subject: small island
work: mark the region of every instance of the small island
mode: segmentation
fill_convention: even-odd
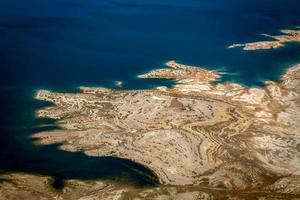
[[[300,30],[281,30],[281,33],[283,33],[283,35],[274,36],[266,34],[262,34],[262,36],[268,37],[273,39],[275,41],[266,41],[254,42],[242,44],[233,44],[228,47],[229,48],[236,48],[240,47],[244,49],[243,50],[253,51],[254,50],[271,49],[275,49],[279,48],[284,47],[284,44],[288,42],[300,42]]]

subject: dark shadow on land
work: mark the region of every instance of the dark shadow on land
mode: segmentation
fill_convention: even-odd
[[[104,180],[116,180],[125,184],[131,184],[142,187],[147,186],[153,186],[158,184],[158,177],[149,169],[142,165],[129,160],[112,157],[90,157],[81,152],[69,152],[58,149],[59,144],[42,146],[38,146],[34,144],[30,136],[35,133],[48,130],[57,129],[53,124],[54,120],[48,120],[34,119],[33,113],[31,123],[21,120],[17,123],[10,123],[5,117],[5,113],[8,118],[14,119],[16,116],[10,116],[7,105],[14,104],[15,109],[17,109],[16,113],[22,115],[20,107],[26,106],[24,102],[19,105],[12,101],[2,99],[0,101],[4,112],[1,112],[0,129],[0,173],[16,172],[20,172],[50,176],[54,177],[53,188],[60,189],[64,187],[64,181],[68,179],[93,180],[99,179]],[[30,100],[30,104],[32,113],[40,107],[45,106],[45,103],[40,103]],[[28,113],[28,107],[23,111]],[[28,115],[23,118],[28,120]]]

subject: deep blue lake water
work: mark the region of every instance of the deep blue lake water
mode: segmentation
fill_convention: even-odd
[[[22,171],[55,176],[59,180],[70,178],[80,178],[84,179],[105,178],[127,179],[140,183],[145,183],[140,174],[133,172],[130,168],[138,168],[147,173],[143,167],[127,161],[116,159],[90,158],[80,153],[69,153],[58,150],[56,146],[40,147],[33,146],[28,136],[39,130],[34,126],[49,122],[34,119],[34,111],[45,103],[34,101],[33,96],[37,89],[50,89],[54,91],[74,91],[79,86],[104,86],[113,87],[114,81],[119,80],[124,81],[126,88],[149,88],[159,85],[170,85],[172,81],[148,80],[138,80],[136,76],[154,68],[162,67],[164,62],[173,59],[186,64],[203,66],[209,69],[221,69],[230,73],[221,80],[237,82],[250,86],[260,87],[263,80],[276,80],[287,67],[300,61],[300,44],[290,44],[283,48],[275,50],[250,52],[225,48],[230,44],[256,41],[264,39],[259,33],[275,33],[284,28],[293,28],[300,25],[300,4],[298,0],[180,0],[38,0],[0,0],[0,79],[1,105],[0,166],[3,171]]]

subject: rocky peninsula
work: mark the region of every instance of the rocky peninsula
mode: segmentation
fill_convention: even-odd
[[[229,46],[228,48],[235,48],[240,47],[244,49],[242,50],[253,50],[270,49],[274,49],[278,48],[283,47],[285,43],[290,42],[300,42],[300,30],[296,29],[297,30],[281,30],[282,35],[279,35],[275,36],[266,34],[262,34],[262,36],[268,37],[274,40],[272,41],[266,41],[254,42],[242,44],[234,44]]]
[[[128,159],[148,167],[157,175],[161,184],[186,187],[202,187],[229,191],[270,193],[296,196],[300,195],[300,65],[295,65],[288,69],[277,82],[267,81],[264,88],[250,88],[234,83],[214,83],[222,74],[217,71],[212,71],[199,67],[183,65],[173,61],[166,63],[168,68],[155,70],[140,76],[140,78],[161,78],[177,80],[173,88],[161,87],[145,90],[118,90],[102,88],[81,87],[81,93],[58,93],[42,90],[37,92],[36,99],[51,102],[53,105],[37,111],[37,117],[56,119],[56,123],[61,129],[37,133],[31,137],[37,138],[37,143],[41,145],[59,143],[61,149],[74,152],[80,151],[90,156],[113,156]]]

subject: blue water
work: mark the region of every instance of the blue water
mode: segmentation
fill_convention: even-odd
[[[264,80],[276,80],[289,65],[300,62],[300,44],[290,44],[281,49],[265,51],[246,52],[239,49],[226,49],[229,44],[255,41],[265,39],[258,34],[263,33],[277,34],[281,28],[292,28],[300,25],[300,3],[296,0],[180,0],[50,0],[0,0],[0,63],[1,121],[0,166],[3,171],[22,171],[55,176],[59,180],[70,178],[126,178],[141,182],[141,177],[129,168],[143,168],[127,161],[116,159],[109,160],[89,158],[79,153],[69,153],[58,150],[56,146],[42,147],[33,146],[28,136],[39,129],[33,128],[37,125],[48,123],[34,118],[34,111],[43,104],[32,99],[37,89],[50,89],[56,91],[74,91],[79,86],[102,86],[113,87],[115,80],[125,81],[124,88],[149,88],[159,85],[171,85],[173,81],[155,80],[139,80],[135,76],[155,68],[162,67],[164,62],[174,59],[183,63],[202,66],[211,69],[220,69],[229,72],[221,81],[233,81],[249,86],[261,87]],[[78,166],[78,162],[83,164]]]

